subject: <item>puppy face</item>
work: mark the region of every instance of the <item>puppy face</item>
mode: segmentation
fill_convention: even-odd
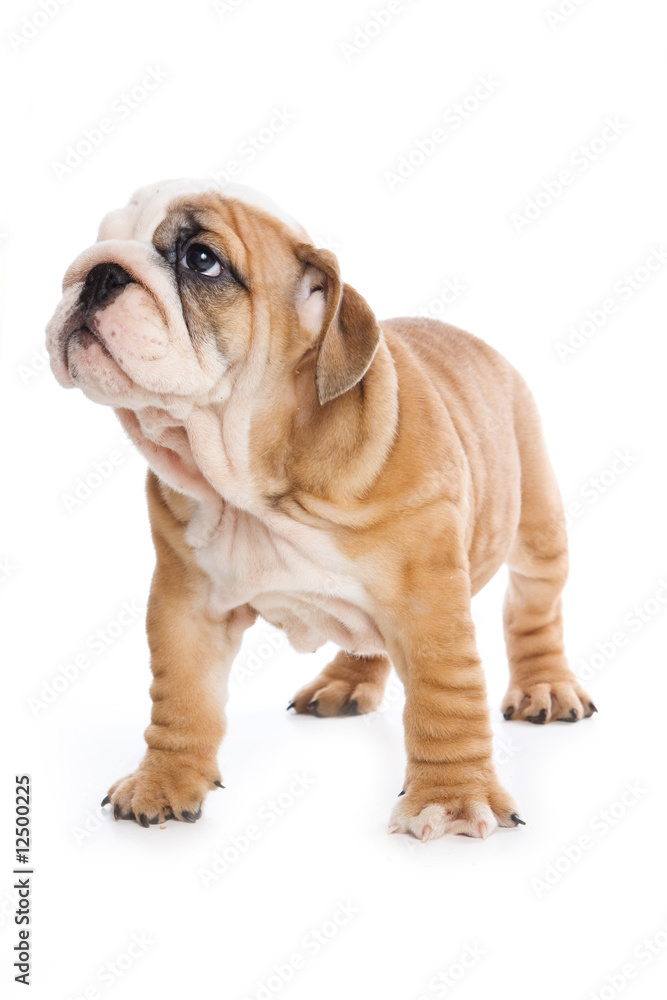
[[[205,189],[174,182],[138,191],[126,208],[108,214],[101,224],[97,241],[69,266],[63,282],[63,298],[46,332],[54,373],[63,386],[79,386],[93,401],[131,408],[187,400],[203,402],[226,397],[233,372],[246,361],[253,341],[253,306],[250,273],[252,263],[259,298],[267,276],[251,251],[257,228],[272,231],[273,253],[282,257],[282,294],[287,300],[300,268],[292,247],[307,239],[305,232],[291,231],[286,223],[257,208]]]
[[[108,214],[100,226],[97,243],[82,252],[65,273],[62,300],[46,331],[53,372],[64,387],[79,386],[92,400],[127,411],[153,407],[183,414],[189,407],[224,401],[241,379],[252,393],[280,382],[311,351],[317,356],[317,380],[320,403],[334,397],[359,381],[370,362],[380,337],[372,311],[355,291],[341,284],[336,257],[314,247],[302,227],[249,189],[222,190],[208,183],[174,181],[138,190],[126,207]]]

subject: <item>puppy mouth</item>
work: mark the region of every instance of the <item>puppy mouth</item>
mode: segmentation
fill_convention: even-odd
[[[81,325],[68,334],[65,344],[65,355],[66,359],[70,344],[74,339],[85,350],[89,348],[92,342],[97,342],[102,348],[105,353],[111,357],[110,353],[100,337],[87,325]]]
[[[98,334],[88,324],[79,322],[79,324],[66,335],[64,342],[64,357],[65,363],[69,365],[68,359],[70,350],[73,345],[81,348],[86,351],[94,344],[99,345],[105,355],[114,360],[106,345]]]
[[[81,352],[89,352],[92,348],[95,353],[99,350],[104,363],[122,371],[121,367],[103,340],[91,326],[79,319],[75,326],[65,335],[63,347],[64,363],[71,377],[79,382],[82,374],[81,363],[83,359],[85,364],[85,355]],[[100,353],[96,359],[100,360]],[[94,363],[92,356],[90,361]]]

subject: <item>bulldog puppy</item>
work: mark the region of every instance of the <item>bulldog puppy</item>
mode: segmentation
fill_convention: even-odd
[[[332,639],[341,651],[319,676],[295,695],[288,708],[323,717],[371,712],[378,707],[392,662],[404,685],[407,774],[389,829],[427,840],[450,832],[477,837],[524,822],[494,771],[489,711],[470,607],[472,596],[507,562],[510,580],[503,613],[511,683],[501,708],[507,720],[576,722],[597,710],[568,667],[563,647],[561,601],[568,560],[563,508],[530,392],[510,364],[481,340],[440,322],[413,318],[379,322],[361,294],[342,281],[334,254],[315,246],[301,226],[250,190],[172,180],[140,189],[127,206],[104,217],[96,243],[82,252],[65,273],[63,297],[46,331],[53,372],[62,386],[80,388],[91,400],[113,407],[127,433],[149,462],[147,494],[157,560],[147,614],[153,702],[145,755],[135,772],[113,784],[106,798],[117,818],[134,819],[144,826],[170,818],[195,821],[207,792],[222,783],[216,755],[225,730],[224,705],[229,671],[244,631],[259,615],[285,632],[296,651],[313,651]]]

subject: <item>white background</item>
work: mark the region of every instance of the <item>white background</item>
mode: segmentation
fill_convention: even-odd
[[[357,33],[385,3],[240,0],[217,13],[212,2],[70,2],[46,20],[28,0],[3,6],[2,315],[2,531],[0,537],[3,662],[0,864],[0,978],[7,995],[25,995],[13,981],[13,775],[31,773],[34,798],[33,997],[340,998],[411,1000],[436,997],[657,998],[666,981],[664,725],[666,586],[664,433],[665,287],[664,25],[658,3],[586,0],[557,22],[553,3],[413,0],[381,28]],[[518,801],[527,826],[480,841],[459,837],[421,844],[385,830],[403,775],[400,690],[393,678],[384,710],[373,717],[321,721],[284,712],[292,693],[325,665],[331,649],[309,657],[262,646],[266,625],[249,634],[237,664],[261,666],[232,680],[228,732],[219,756],[227,790],[210,795],[200,822],[145,829],[113,820],[97,806],[110,784],[137,764],[149,715],[149,657],[141,614],[122,630],[113,626],[124,603],[144,608],[154,561],[143,494],[144,462],[126,447],[112,413],[58,386],[43,361],[43,335],[69,261],[94,240],[100,217],[151,180],[220,172],[231,159],[242,165],[237,179],[266,191],[339,255],[343,273],[382,317],[430,311],[487,339],[523,371],[537,398],[564,498],[579,514],[571,520],[572,574],[566,593],[566,638],[577,673],[597,654],[586,682],[600,713],[577,726],[505,723],[498,710],[508,677],[501,628],[502,572],[474,602],[502,780]],[[393,190],[386,176],[438,126],[447,138]],[[121,464],[69,512],[65,498],[119,448]],[[556,351],[608,298],[616,309],[564,359]],[[113,124],[101,142],[65,172],[56,165],[105,117]],[[231,858],[253,824],[259,837],[206,887],[201,876],[217,853]],[[276,108],[294,118],[250,160],[247,143],[270,124]],[[166,78],[130,110],[119,108],[152,67]],[[53,682],[83,652],[89,663],[46,704]],[[271,977],[296,954],[303,961],[285,985]],[[99,627],[117,634],[99,655],[89,645]],[[341,903],[357,911],[332,935],[333,921]],[[295,774],[305,774],[311,786],[296,798],[289,790]],[[472,98],[482,76],[495,82],[488,100]],[[448,281],[465,287],[451,303],[441,298]],[[614,141],[599,141],[608,118],[617,121]],[[127,959],[134,933],[151,943]],[[540,193],[530,224],[516,219]],[[316,952],[311,928],[332,934]],[[554,180],[565,169],[573,181],[559,193]],[[282,812],[271,825],[266,818],[281,795]],[[467,100],[466,121],[447,111]]]

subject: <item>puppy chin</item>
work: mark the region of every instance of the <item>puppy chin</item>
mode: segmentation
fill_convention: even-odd
[[[70,380],[69,384],[78,387],[93,401],[112,406],[122,405],[132,396],[134,387],[132,380],[127,376],[98,338],[88,328],[82,327],[70,333],[65,348],[65,357],[66,367]]]

